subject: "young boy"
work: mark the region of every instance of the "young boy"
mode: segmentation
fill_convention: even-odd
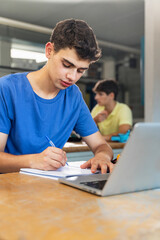
[[[123,103],[119,103],[116,99],[117,99],[118,91],[118,85],[116,81],[112,80],[102,80],[97,82],[93,90],[96,93],[95,98],[96,102],[97,100],[97,105],[93,108],[91,114],[101,133],[104,137],[106,141],[110,141],[112,136],[118,135],[120,133],[126,133],[132,126],[132,114],[131,110],[127,105]]]
[[[89,67],[90,64],[98,60],[101,54],[94,34],[92,30],[84,21],[80,20],[68,19],[58,23],[53,30],[50,40],[46,45],[45,52],[48,60],[45,66],[41,69],[37,71],[26,73],[18,73],[5,76],[0,79],[0,172],[2,173],[18,171],[22,168],[26,167],[47,170],[55,170],[64,165],[67,161],[66,154],[62,149],[69,137],[73,129],[80,135],[94,153],[94,157],[81,166],[83,168],[91,167],[93,173],[100,167],[102,173],[106,173],[107,167],[111,172],[113,167],[111,162],[113,154],[111,149],[99,132],[93,120],[78,88],[75,84]],[[55,147],[50,146],[45,136],[48,136],[54,143]]]

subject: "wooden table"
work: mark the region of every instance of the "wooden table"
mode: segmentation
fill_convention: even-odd
[[[126,194],[108,197],[99,197],[61,184],[56,181],[48,179],[16,173],[0,174],[0,240],[104,240],[160,240],[160,190],[147,191],[136,193]]]
[[[70,152],[78,152],[87,151],[91,151],[87,144],[84,142],[73,142],[69,143],[67,142],[64,146],[63,150],[67,152],[67,153]],[[125,143],[115,142],[108,142],[108,143],[114,151],[114,149],[122,149],[124,147]]]
[[[69,161],[87,161],[93,157],[94,155],[88,146],[85,142],[67,142],[64,146],[63,150],[67,153],[68,162]],[[125,144],[125,143],[114,142],[110,142],[109,145],[112,147],[114,156],[112,157],[115,158],[116,158],[117,155],[120,154]]]

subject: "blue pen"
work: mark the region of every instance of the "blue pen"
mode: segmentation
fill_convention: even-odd
[[[55,146],[51,139],[50,140],[48,136],[46,136],[47,139],[49,143],[52,147],[56,147]]]
[[[49,143],[52,147],[55,147],[55,145],[52,141],[47,135],[46,137]],[[66,164],[68,165],[67,161]]]

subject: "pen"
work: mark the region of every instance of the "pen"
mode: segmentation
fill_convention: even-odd
[[[46,137],[49,143],[52,147],[55,147],[55,145],[52,141],[47,135]],[[68,165],[67,161],[66,164]]]
[[[118,160],[120,156],[120,154],[118,154],[116,158],[111,161],[114,165]]]
[[[55,147],[55,145],[52,141],[47,135],[46,137],[49,143],[52,147]]]

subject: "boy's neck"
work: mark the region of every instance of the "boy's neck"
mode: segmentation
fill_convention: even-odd
[[[112,112],[116,105],[117,101],[113,100],[114,101],[110,102],[111,103],[105,106],[105,111],[106,109],[109,114]]]
[[[51,84],[48,74],[46,70],[46,66],[43,67],[43,68],[37,71],[29,73],[27,76],[28,79],[31,85],[33,90],[36,94],[42,98],[47,99],[51,99],[57,96],[57,95],[60,90],[54,87],[53,83]]]

